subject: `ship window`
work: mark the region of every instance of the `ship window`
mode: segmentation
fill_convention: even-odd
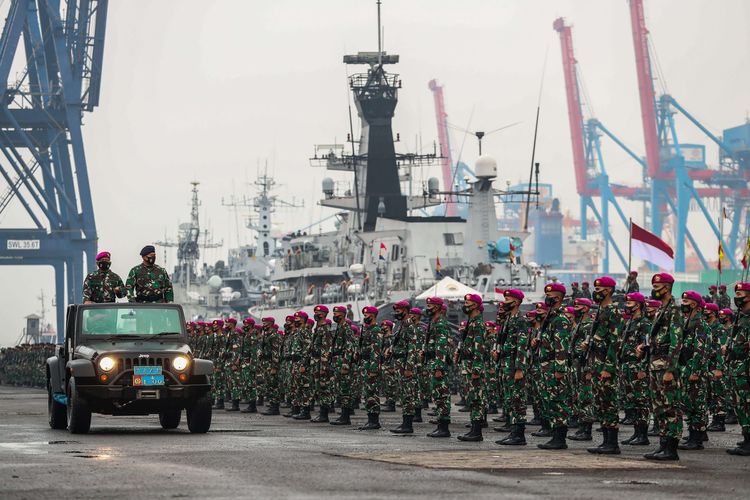
[[[448,246],[458,246],[463,245],[463,233],[443,233],[445,245]]]
[[[264,252],[264,256],[268,256],[269,254],[269,246],[268,242],[264,242],[263,245]]]
[[[391,248],[391,261],[397,261],[399,256],[399,252],[401,246],[393,244]]]

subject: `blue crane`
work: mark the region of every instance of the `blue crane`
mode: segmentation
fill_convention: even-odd
[[[58,341],[62,343],[66,303],[80,302],[83,276],[87,266],[92,266],[97,248],[97,235],[88,170],[81,129],[83,113],[92,111],[99,103],[108,0],[11,0],[0,40],[0,79],[4,86],[4,98],[0,106],[0,171],[9,188],[0,198],[0,215],[14,203],[20,204],[28,217],[28,227],[0,228],[0,265],[51,265],[55,271],[56,317]]]

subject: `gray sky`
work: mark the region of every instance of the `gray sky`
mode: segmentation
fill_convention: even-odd
[[[138,251],[145,244],[174,235],[177,224],[188,217],[190,180],[201,181],[202,223],[232,247],[239,241],[246,242],[249,234],[241,229],[243,219],[221,205],[221,199],[251,193],[245,183],[254,179],[259,164],[266,164],[280,184],[279,196],[305,200],[306,209],[278,212],[279,229],[294,229],[314,222],[328,213],[316,205],[325,171],[308,166],[314,145],[344,140],[348,131],[346,69],[341,61],[343,53],[377,49],[374,0],[276,1],[218,0],[130,0],[110,2],[100,108],[85,117],[85,138],[101,249],[113,252],[114,270],[123,276],[139,260]],[[384,0],[385,49],[402,57],[395,69],[404,80],[393,128],[402,135],[401,151],[414,151],[419,137],[427,150],[437,138],[432,97],[426,82],[435,77],[444,85],[449,121],[465,128],[488,130],[520,120],[522,124],[486,138],[484,149],[499,160],[500,180],[517,181],[527,175],[537,97],[547,53],[537,157],[542,164],[542,181],[552,181],[565,209],[577,216],[578,198],[575,193],[559,41],[551,22],[561,14],[573,25],[576,54],[597,117],[639,153],[644,153],[627,1],[623,0]],[[647,21],[665,80],[670,93],[715,132],[743,123],[750,109],[749,1],[646,0]],[[20,334],[24,316],[39,310],[39,291],[53,295],[53,272],[47,268],[0,267],[1,346],[14,343]],[[639,168],[613,147],[606,145],[607,166],[613,182],[639,183]],[[27,222],[17,204],[0,218],[0,227],[23,227]],[[708,142],[682,120],[679,134],[684,142]],[[471,165],[478,154],[475,141],[470,136],[464,145],[462,159]],[[454,159],[461,149],[463,134],[452,130]],[[211,262],[226,254],[227,245],[206,255]],[[626,203],[622,206],[637,219],[641,209]],[[697,232],[706,234],[702,220],[690,219]],[[707,156],[713,162],[718,151],[709,146]],[[418,174],[425,179],[439,173],[435,170]],[[626,246],[625,230],[616,233]]]

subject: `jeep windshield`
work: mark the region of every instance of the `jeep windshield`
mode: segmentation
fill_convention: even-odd
[[[91,336],[112,337],[120,339],[137,338],[146,338],[154,336],[182,335],[182,326],[181,316],[178,309],[170,307],[145,307],[141,308],[135,307],[98,307],[82,310],[81,334]]]

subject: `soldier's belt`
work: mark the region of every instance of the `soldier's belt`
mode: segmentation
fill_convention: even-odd
[[[669,347],[658,347],[654,349],[653,349],[651,353],[652,356],[665,356],[669,354]]]
[[[294,362],[298,362],[302,360],[302,356],[297,354],[294,354],[290,356],[290,359]]]
[[[436,352],[432,351],[427,351],[429,352],[425,352],[425,360],[431,360],[436,358]]]
[[[402,359],[407,357],[407,353],[403,352],[394,352],[392,355],[393,358],[398,359]]]
[[[553,361],[555,358],[554,352],[545,356],[537,358],[540,363],[545,363]]]

